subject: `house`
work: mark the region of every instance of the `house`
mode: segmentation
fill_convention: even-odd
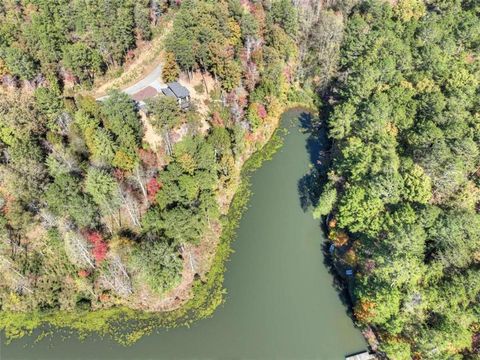
[[[144,109],[146,105],[146,100],[154,97],[160,94],[174,98],[182,109],[187,109],[190,104],[190,94],[188,89],[177,82],[167,83],[167,87],[153,86],[148,86],[135,93],[131,95],[132,99],[137,103],[140,109]]]
[[[189,107],[190,103],[190,94],[188,89],[177,82],[172,82],[167,84],[168,87],[162,89],[162,93],[166,96],[168,96],[176,99],[178,103],[182,109],[186,109]]]

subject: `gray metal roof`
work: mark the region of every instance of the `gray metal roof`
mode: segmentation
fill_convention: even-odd
[[[164,88],[163,87],[162,92],[165,96],[176,98],[176,95],[169,89],[171,88]]]
[[[172,82],[167,84],[169,89],[170,89],[177,98],[184,98],[190,95],[188,89],[177,82]]]

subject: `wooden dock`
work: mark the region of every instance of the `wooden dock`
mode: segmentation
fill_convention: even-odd
[[[348,356],[345,357],[345,360],[374,360],[375,358],[375,356],[366,351],[364,352],[363,352],[355,354]]]

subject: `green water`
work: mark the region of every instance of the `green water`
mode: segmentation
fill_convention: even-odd
[[[308,170],[312,154],[318,153],[319,142],[310,140],[308,134],[299,131],[299,120],[307,118],[298,110],[285,113],[281,123],[289,129],[284,145],[271,161],[265,163],[252,177],[253,196],[241,222],[238,237],[233,246],[235,251],[228,265],[225,283],[228,293],[225,304],[217,310],[212,318],[199,321],[190,328],[180,328],[163,331],[144,337],[132,346],[125,348],[110,341],[92,338],[82,342],[72,338],[62,340],[60,336],[53,336],[33,345],[33,338],[22,339],[0,349],[0,360],[21,359],[255,359],[323,359],[328,360],[343,359],[346,354],[362,350],[367,347],[359,331],[355,329],[332,283],[332,277],[325,266],[322,251],[323,236],[318,222],[312,219],[310,213],[302,210],[297,183]]]

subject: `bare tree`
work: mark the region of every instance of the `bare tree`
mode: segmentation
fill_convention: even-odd
[[[42,226],[46,228],[50,228],[56,226],[57,224],[57,217],[48,210],[44,208],[43,208],[39,210],[38,214],[41,220]]]
[[[146,188],[146,184],[147,180],[146,173],[143,167],[139,164],[135,167],[133,174],[133,177],[136,183],[139,187],[146,202],[148,202],[148,196]]]
[[[153,22],[153,25],[156,26],[157,24],[158,19],[161,15],[161,7],[158,0],[151,0],[150,3],[150,16]]]
[[[56,122],[60,129],[60,133],[65,136],[67,136],[69,132],[70,125],[73,121],[73,120],[70,114],[66,112],[62,112],[58,117],[56,121]]]
[[[41,143],[42,146],[59,165],[67,171],[72,172],[79,172],[80,170],[78,160],[75,155],[71,152],[62,144],[53,144],[44,139]]]
[[[90,252],[89,246],[86,240],[83,236],[76,232],[72,231],[69,231],[65,233],[64,241],[65,239],[65,249],[68,257],[71,262],[76,265],[80,267],[87,268],[95,268],[94,262],[92,256]]]
[[[138,201],[132,193],[130,189],[123,187],[119,187],[119,197],[121,201],[122,206],[126,209],[127,213],[128,213],[133,225],[139,227],[140,225],[140,214],[138,206]]]
[[[0,255],[0,270],[4,278],[8,278],[8,283],[12,285],[9,286],[18,293],[23,293],[27,292],[29,293],[33,293],[29,286],[29,280],[25,276],[15,269],[15,264],[6,257]]]
[[[114,254],[110,257],[107,271],[102,275],[100,280],[103,282],[104,286],[116,292],[119,296],[125,297],[132,294],[132,285],[130,277],[119,255]]]
[[[168,155],[171,156],[173,152],[173,148],[172,143],[170,137],[170,132],[168,129],[164,129],[163,132],[162,137],[164,141],[165,145],[165,148]]]

